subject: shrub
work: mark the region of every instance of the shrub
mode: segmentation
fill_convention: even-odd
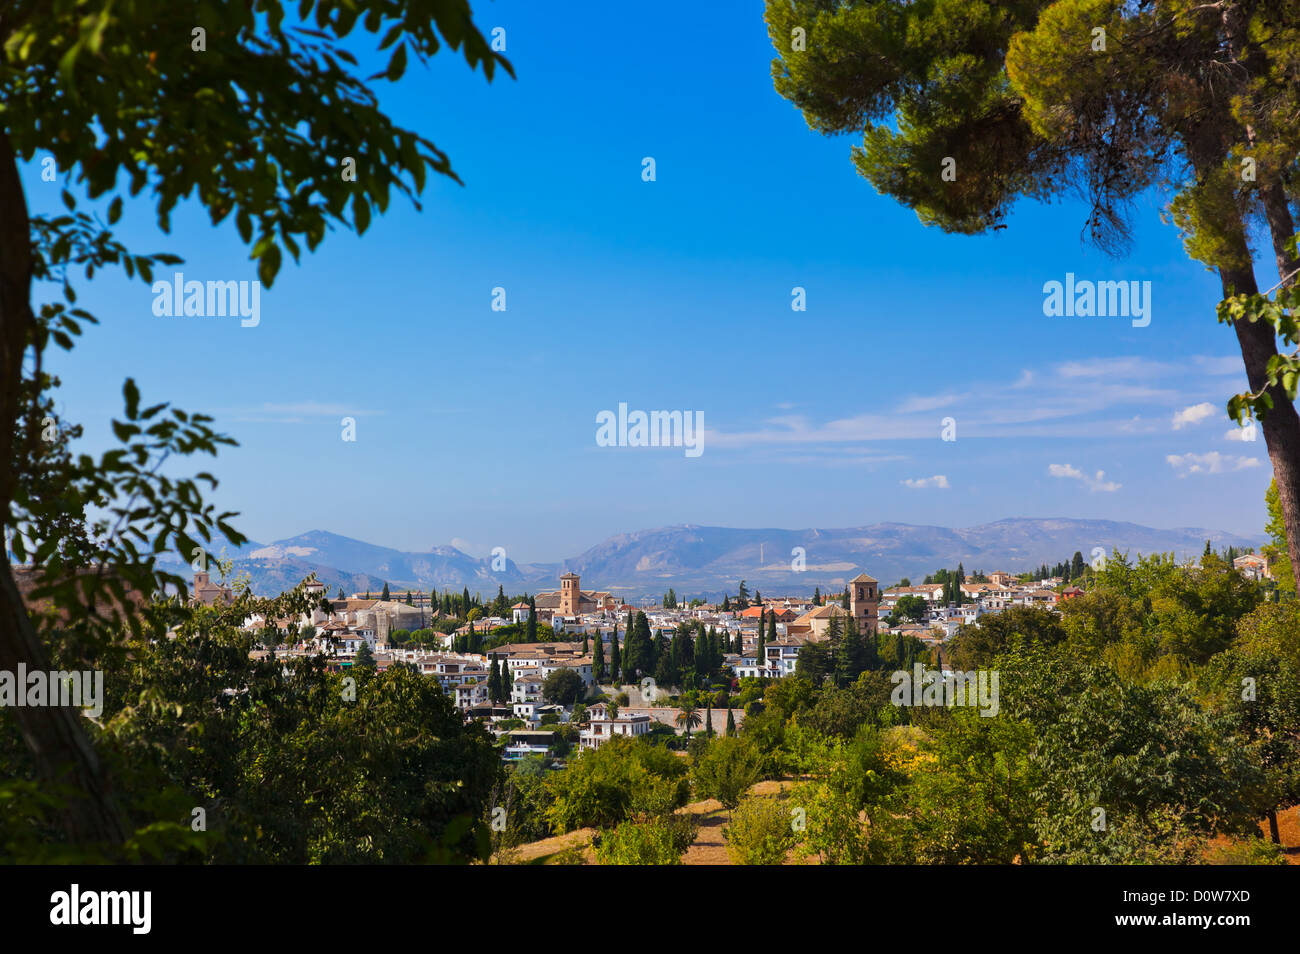
[[[724,830],[729,858],[736,864],[747,865],[781,865],[788,851],[794,846],[797,840],[791,822],[791,817],[783,800],[764,796],[750,796],[742,800],[732,815],[731,822]]]
[[[611,830],[603,831],[595,850],[598,863],[604,865],[680,865],[682,856],[695,839],[697,826],[692,817],[683,815],[665,817],[651,822],[625,822]]]

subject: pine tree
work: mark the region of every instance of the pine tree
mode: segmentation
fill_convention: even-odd
[[[841,599],[841,607],[846,610],[850,610],[850,594],[848,586],[846,584]]]
[[[727,718],[725,731],[727,736],[731,737],[736,735],[736,728],[733,711],[729,705],[727,712]]]
[[[387,602],[390,598],[390,593],[389,586],[387,582],[385,582],[383,588],[380,599]]]
[[[819,586],[815,588],[813,603],[816,607],[821,605],[821,595]]]

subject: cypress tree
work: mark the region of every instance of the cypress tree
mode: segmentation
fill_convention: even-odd
[[[618,636],[618,626],[616,621],[611,639],[610,680],[616,686],[620,684],[619,682],[621,675],[621,654]]]
[[[761,668],[765,668],[765,658],[764,619],[763,611],[761,609],[760,614],[756,647],[756,664]]]
[[[705,730],[707,738],[713,738],[713,731],[711,719],[711,703],[706,709]]]
[[[729,705],[727,712],[727,719],[725,732],[728,737],[734,736],[736,733],[736,728],[733,711]]]
[[[606,674],[606,669],[604,652],[603,637],[599,628],[595,635],[595,639],[593,649],[593,674],[597,683],[603,682]]]
[[[776,616],[776,611],[774,611],[769,617],[767,640],[768,643],[774,643],[777,641]]]
[[[386,601],[390,599],[390,593],[389,586],[387,582],[385,582],[381,594],[380,599]]]

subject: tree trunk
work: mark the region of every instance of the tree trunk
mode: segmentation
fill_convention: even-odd
[[[30,304],[32,265],[29,219],[15,157],[8,136],[0,130],[0,501],[7,524],[16,478],[17,449],[14,444],[22,409],[20,405],[23,360],[34,321]],[[109,793],[107,779],[81,722],[82,712],[75,707],[23,706],[11,709],[42,778],[72,786],[76,792],[66,801],[62,821],[66,835],[76,844],[120,845],[125,839],[125,827]],[[49,672],[51,665],[24,606],[11,571],[6,548],[0,547],[0,669],[16,674],[20,663],[30,672]]]
[[[1277,487],[1287,535],[1288,553],[1293,567],[1300,567],[1300,479],[1300,421],[1294,405],[1280,386],[1266,388],[1274,406],[1261,421]],[[1265,323],[1240,321],[1234,324],[1245,364],[1251,392],[1258,393],[1266,387],[1268,359],[1277,353],[1275,329]],[[1294,230],[1283,187],[1277,177],[1269,175],[1260,193],[1280,274],[1284,281],[1295,262],[1282,246]],[[1241,130],[1208,122],[1195,132],[1189,151],[1199,178],[1228,157],[1231,144],[1243,133],[1248,141],[1255,144],[1255,130],[1248,124]],[[1259,76],[1263,71],[1259,50],[1248,48],[1246,16],[1241,3],[1226,3],[1221,9],[1221,22],[1232,64],[1245,76]],[[1225,295],[1259,293],[1251,265],[1240,269],[1219,269]],[[1234,223],[1240,261],[1251,262],[1242,215]],[[1244,91],[1240,75],[1235,85],[1223,91],[1222,96]]]
[[[1300,266],[1300,261],[1286,249],[1285,244],[1295,233],[1294,223],[1282,184],[1276,178],[1263,192],[1263,203],[1280,279],[1280,287],[1289,287],[1295,283],[1297,277],[1291,274]],[[1279,496],[1283,512],[1287,535],[1288,552],[1292,567],[1300,567],[1296,561],[1300,556],[1300,486],[1291,483],[1289,501],[1274,463],[1275,475],[1278,479]],[[1292,417],[1296,416],[1294,406],[1288,402],[1287,408]],[[1280,395],[1274,395],[1275,408]],[[1270,442],[1270,454],[1272,457],[1272,446]]]
[[[1275,808],[1268,811],[1268,817],[1271,839],[1274,844],[1281,844],[1277,814]]]
[[[1271,397],[1274,407],[1262,418],[1261,425],[1277,485],[1287,533],[1288,552],[1293,566],[1300,566],[1300,487],[1300,418],[1294,405],[1280,385],[1267,386],[1267,367],[1269,359],[1277,353],[1275,330],[1265,322],[1238,321],[1233,325],[1244,361],[1250,390],[1257,393],[1263,391]],[[1252,268],[1234,269],[1222,268],[1220,273],[1224,297],[1236,294],[1258,294],[1258,289]]]

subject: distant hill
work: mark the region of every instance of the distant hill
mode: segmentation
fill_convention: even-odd
[[[742,578],[752,590],[799,594],[839,589],[858,572],[867,572],[887,586],[906,576],[918,581],[938,568],[963,564],[966,572],[998,570],[1023,571],[1069,559],[1077,549],[1089,559],[1094,546],[1136,553],[1172,552],[1180,559],[1197,557],[1208,539],[1214,547],[1258,547],[1264,539],[1199,528],[1158,529],[1122,522],[1060,518],[1012,518],[962,529],[893,523],[838,529],[742,529],[683,525],[616,535],[565,561],[549,564],[518,564],[506,559],[503,571],[493,572],[490,559],[477,559],[452,546],[436,546],[425,552],[405,552],[318,530],[268,544],[250,544],[235,554],[236,572],[248,571],[255,593],[276,594],[314,571],[333,594],[340,585],[348,592],[379,591],[387,580],[393,593],[409,588],[468,589],[488,597],[501,585],[510,594],[558,588],[558,574],[569,569],[582,575],[584,588],[607,590],[627,598],[660,597],[671,585],[680,597],[734,595]],[[795,548],[802,548],[805,567],[801,573],[792,569]]]

